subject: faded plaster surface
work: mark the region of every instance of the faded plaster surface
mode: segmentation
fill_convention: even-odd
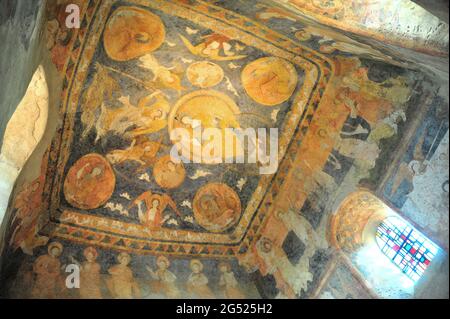
[[[32,78],[24,97],[11,118],[6,128],[0,154],[0,160],[13,165],[17,170],[21,169],[41,139],[47,124],[48,110],[48,101],[49,95],[43,66],[39,66]]]
[[[449,217],[446,213],[449,209],[449,174],[448,170],[449,156],[449,135],[448,132],[437,149],[435,154],[429,159],[429,165],[424,174],[416,176],[413,180],[413,184],[414,190],[409,194],[408,198],[401,209],[407,217],[413,220],[422,227],[440,235],[438,239],[448,248],[448,232]]]
[[[279,2],[291,8],[297,9],[304,14],[313,16],[323,23],[344,30],[398,46],[440,55],[448,55],[449,44],[448,23],[443,21],[417,4],[409,0],[381,0],[345,1],[339,0],[331,2],[324,0],[315,1],[309,0],[280,0]]]

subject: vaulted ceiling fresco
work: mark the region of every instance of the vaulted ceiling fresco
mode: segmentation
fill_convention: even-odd
[[[438,82],[431,74],[380,47],[375,47],[356,39],[348,32],[312,24],[287,8],[264,1],[252,1],[154,0],[104,1],[77,1],[81,8],[82,20],[80,30],[65,29],[64,5],[48,7],[47,45],[63,80],[60,110],[60,125],[42,162],[41,176],[34,182],[20,186],[10,208],[12,213],[2,271],[2,295],[13,297],[52,298],[310,298],[372,298],[377,297],[330,242],[330,221],[336,199],[363,187],[400,210],[411,189],[412,180],[426,159],[431,158],[448,130],[448,104],[437,96]],[[171,134],[176,128],[194,129],[193,120],[200,120],[204,127],[220,131],[226,128],[279,128],[278,171],[260,175],[261,164],[216,164],[174,163],[169,155],[174,143]],[[60,269],[69,264],[81,264],[81,290],[66,289]],[[305,1],[315,6],[328,12],[339,9],[340,1]],[[436,230],[433,237],[446,248],[441,239],[442,230]],[[419,125],[416,119],[427,113],[427,120]],[[448,228],[448,221],[435,218]],[[300,1],[289,1],[301,8]]]

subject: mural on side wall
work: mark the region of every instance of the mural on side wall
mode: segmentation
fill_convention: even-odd
[[[448,156],[449,148],[448,134],[449,130],[448,111],[448,105],[439,99],[436,99],[427,113],[426,117],[412,138],[407,151],[393,175],[386,184],[384,192],[385,197],[408,217],[420,226],[431,231],[437,240],[448,248],[448,236],[441,236],[448,231],[448,215],[445,211],[448,206]]]
[[[2,278],[10,278],[2,288],[1,295],[32,298],[303,298],[316,295],[333,257],[333,249],[327,241],[329,205],[341,188],[363,186],[375,189],[383,176],[384,160],[392,156],[421,97],[418,88],[428,92],[434,84],[423,73],[404,68],[406,62],[351,39],[349,35],[312,26],[279,7],[239,1],[163,0],[101,1],[91,0],[82,5],[83,19],[81,30],[67,35],[67,41],[51,41],[49,48],[64,80],[60,110],[63,120],[43,165],[43,174],[34,186],[25,186],[15,199],[8,252],[10,262],[3,267]],[[174,163],[169,154],[175,143],[170,133],[177,128],[195,129],[197,122],[220,133],[225,128],[279,128],[278,171],[269,175],[260,175],[259,164],[214,164]],[[345,292],[344,280],[352,275],[340,264],[323,294],[341,298],[364,296],[363,291]],[[77,265],[80,269],[81,289],[69,289],[64,285],[66,265]],[[53,18],[48,22],[55,24],[48,36],[60,34]],[[236,149],[245,152],[247,145],[236,145]]]
[[[362,284],[360,282],[344,262],[338,258],[339,259],[333,269],[332,272],[323,287],[318,298],[323,299],[372,299],[373,297],[365,286]]]

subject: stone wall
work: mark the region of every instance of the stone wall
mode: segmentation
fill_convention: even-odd
[[[6,221],[12,217],[6,211],[15,188],[28,183],[40,175],[40,164],[58,123],[57,112],[61,88],[60,78],[43,41],[46,0],[6,0],[0,2],[0,37],[1,41],[0,62],[0,180],[0,251],[4,246],[4,236],[7,225]]]
[[[0,37],[1,41],[0,60],[0,143],[1,146],[6,127],[9,120],[13,114],[25,93],[29,83],[37,67],[40,58],[39,53],[39,47],[41,43],[43,27],[43,20],[45,9],[45,1],[41,0],[5,0],[0,2]]]

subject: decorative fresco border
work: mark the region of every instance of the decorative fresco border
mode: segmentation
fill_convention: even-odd
[[[89,59],[80,59],[84,49],[93,55],[96,45],[86,50],[89,32],[100,33],[105,24],[93,20],[95,15],[105,16],[112,5],[112,1],[104,2],[90,1],[77,39],[66,67],[64,86],[65,99],[60,112],[65,115],[63,128],[52,144],[48,176],[53,176],[53,183],[47,183],[45,194],[51,204],[48,208],[51,212],[51,232],[53,236],[78,242],[121,250],[130,250],[134,252],[146,254],[150,253],[185,254],[194,255],[196,251],[201,255],[210,257],[214,256],[231,257],[237,253],[244,254],[256,239],[269,214],[269,208],[275,200],[296,157],[303,138],[306,134],[328,84],[333,74],[333,63],[311,50],[253,21],[234,13],[201,1],[190,1],[190,5],[183,1],[151,1],[135,0],[134,4],[139,4],[191,19],[194,13],[201,18],[198,22],[213,30],[218,25],[217,21],[223,21],[223,25],[230,25],[246,32],[240,36],[247,37],[248,42],[267,43],[293,55],[295,62],[311,72],[306,72],[307,79],[311,84],[316,76],[310,97],[298,97],[305,100],[305,111],[301,119],[290,117],[291,130],[295,131],[295,138],[281,141],[283,158],[278,172],[273,180],[268,182],[270,189],[266,194],[260,194],[265,199],[255,208],[257,212],[249,216],[249,225],[241,237],[233,244],[195,243],[170,243],[138,239],[114,232],[107,228],[103,230],[95,230],[71,223],[72,220],[65,218],[64,222],[54,217],[61,213],[59,207],[59,186],[62,181],[67,155],[60,151],[70,146],[75,113],[71,107],[77,107],[79,96],[73,95],[71,91],[75,81],[85,77],[89,66]],[[66,218],[73,212],[62,212]],[[215,249],[206,249],[211,245]]]
[[[47,175],[43,196],[43,208],[48,211],[51,209],[50,204],[56,174],[58,170],[58,164],[61,146],[63,139],[63,130],[66,124],[65,117],[67,103],[70,93],[69,89],[75,77],[75,70],[87,37],[87,33],[101,2],[101,0],[89,0],[86,5],[85,10],[82,11],[83,18],[72,45],[71,52],[69,56],[62,72],[64,76],[62,80],[62,87],[61,100],[59,110],[59,114],[63,119],[62,125],[57,130],[55,138],[52,141],[49,150],[49,156],[46,177]]]

